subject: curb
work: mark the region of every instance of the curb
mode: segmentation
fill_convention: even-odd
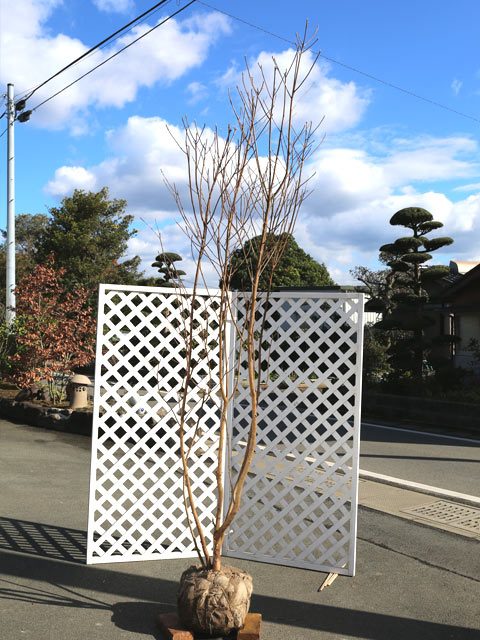
[[[359,470],[359,477],[362,479],[380,483],[399,488],[425,494],[434,497],[457,502],[479,508],[480,506],[480,498],[475,496],[470,495],[439,488],[385,475],[367,471]]]

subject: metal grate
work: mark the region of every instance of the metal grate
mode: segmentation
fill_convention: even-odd
[[[469,507],[459,504],[441,500],[435,502],[409,509],[402,510],[402,512],[434,522],[446,524],[453,527],[476,533],[480,533],[480,509]]]

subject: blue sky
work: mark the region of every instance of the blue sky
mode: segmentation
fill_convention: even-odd
[[[334,3],[306,0],[288,2],[213,0],[211,5],[289,40],[309,21],[312,28],[318,26],[318,49],[322,51],[311,89],[303,100],[302,109],[314,122],[325,116],[320,132],[326,138],[311,163],[313,193],[303,206],[294,236],[302,247],[327,266],[337,282],[350,283],[349,269],[358,264],[375,266],[379,246],[400,234],[388,221],[395,211],[406,206],[423,206],[446,225],[442,235],[451,235],[456,242],[434,260],[442,263],[451,259],[480,260],[480,168],[479,161],[480,111],[479,3],[463,0],[382,1],[338,0]],[[197,2],[119,56],[34,112],[29,123],[16,123],[16,213],[43,213],[77,188],[96,190],[108,185],[112,196],[126,199],[138,232],[128,250],[141,256],[147,273],[160,245],[152,227],[161,227],[164,248],[184,254],[187,271],[192,269],[187,242],[175,224],[176,209],[162,182],[161,169],[182,182],[184,165],[167,131],[167,124],[175,131],[185,114],[210,127],[231,121],[226,90],[243,66],[244,55],[252,63],[265,55],[286,59],[286,42]],[[155,3],[149,0],[0,0],[0,84],[14,83],[18,97]],[[102,60],[134,37],[131,32],[60,76],[33,95],[27,107],[32,108]],[[6,211],[5,180],[6,134],[0,140],[0,227],[5,228]],[[326,58],[334,60],[472,117],[468,118],[387,86]],[[172,0],[136,29],[144,30],[186,4],[186,0]]]

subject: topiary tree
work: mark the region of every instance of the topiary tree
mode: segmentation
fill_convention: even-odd
[[[424,312],[424,305],[428,300],[427,283],[448,273],[448,268],[441,266],[424,267],[425,263],[432,259],[431,252],[453,243],[453,239],[449,237],[428,238],[427,234],[444,226],[442,222],[433,220],[432,214],[423,208],[415,207],[407,207],[395,213],[390,220],[390,224],[407,228],[411,231],[411,235],[398,238],[394,243],[386,244],[380,247],[381,258],[387,257],[387,265],[390,269],[389,276],[392,282],[391,295],[392,306],[389,312],[377,326],[389,330],[397,330],[404,333],[390,347],[390,363],[397,373],[411,372],[414,377],[422,378],[422,366],[428,344],[424,336],[424,329],[433,322]]]
[[[181,270],[177,270],[174,263],[183,259],[179,254],[171,252],[163,252],[156,256],[155,262],[151,265],[157,268],[162,277],[156,279],[155,285],[165,287],[174,287],[180,280],[181,276],[186,275],[186,272]]]
[[[266,290],[267,286],[278,287],[305,286],[326,286],[335,285],[324,263],[319,263],[302,249],[298,245],[292,235],[288,234],[278,235],[270,234],[266,241],[271,245],[281,244],[285,246],[282,256],[273,270],[273,263],[266,264],[259,278],[259,290]],[[258,262],[259,249],[261,245],[262,236],[256,236],[246,241],[243,245],[231,253],[230,262],[233,274],[230,284],[231,288],[243,291],[247,290],[255,276],[255,269]]]

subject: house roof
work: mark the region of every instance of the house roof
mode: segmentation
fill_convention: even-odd
[[[440,298],[445,301],[454,297],[464,289],[477,281],[480,288],[480,263],[477,263],[477,265],[461,276],[449,287],[440,294]],[[449,276],[446,276],[447,279]]]
[[[476,261],[469,261],[451,260],[449,266],[451,273],[464,275],[465,274],[480,264],[480,262]]]

